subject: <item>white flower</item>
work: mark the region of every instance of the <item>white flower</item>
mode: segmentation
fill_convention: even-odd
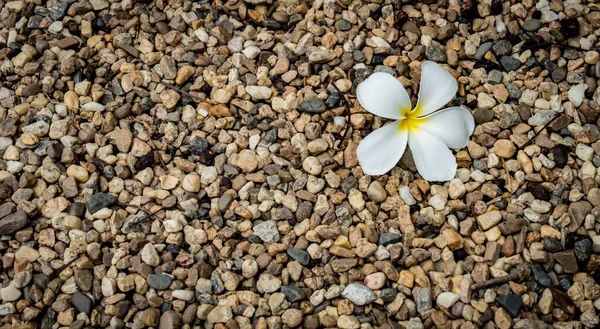
[[[364,173],[371,175],[381,175],[392,169],[399,161],[408,145],[411,150],[418,171],[424,179],[432,181],[445,181],[453,178],[457,168],[455,157],[449,148],[458,149],[466,146],[474,129],[474,120],[469,111],[460,107],[452,107],[437,111],[454,97],[458,88],[456,80],[445,70],[436,63],[427,61],[423,64],[417,106],[412,108],[410,98],[400,81],[389,74],[381,72],[374,73],[357,87],[357,96],[360,104],[371,113],[387,118],[397,120],[369,134],[360,144],[357,149],[357,156]]]

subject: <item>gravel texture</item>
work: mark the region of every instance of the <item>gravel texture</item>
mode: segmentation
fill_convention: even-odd
[[[251,0],[212,1],[116,0],[0,0],[0,328],[202,328],[233,329],[322,328],[365,329],[476,328],[597,328],[600,324],[600,192],[599,63],[600,7],[597,1],[397,0],[349,1]],[[437,61],[457,79],[460,91],[451,104],[471,109],[477,125],[468,147],[454,152],[460,168],[450,182],[428,182],[419,178],[409,153],[386,176],[365,176],[358,163],[355,150],[362,138],[387,122],[363,110],[355,97],[356,86],[373,72],[389,72],[399,79],[416,102],[421,63],[426,60]]]

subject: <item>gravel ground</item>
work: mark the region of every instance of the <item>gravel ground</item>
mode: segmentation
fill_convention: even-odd
[[[0,0],[0,324],[0,328],[259,328],[417,329],[422,328],[594,328],[600,325],[600,191],[599,65],[600,5],[597,1],[575,0],[474,1],[340,0],[135,1],[131,0]],[[356,86],[373,72],[388,72],[399,78],[415,102],[422,62],[426,60],[438,62],[457,79],[460,91],[452,103],[471,109],[477,125],[467,148],[456,152],[459,168],[451,182],[429,182],[419,178],[409,153],[386,176],[365,176],[357,162],[356,147],[363,137],[387,122],[363,110],[355,98]]]

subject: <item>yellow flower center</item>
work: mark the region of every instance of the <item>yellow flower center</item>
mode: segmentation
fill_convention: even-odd
[[[411,133],[414,133],[419,127],[426,119],[418,117],[418,111],[416,109],[411,111],[411,109],[401,109],[401,116],[399,120],[399,125],[398,129],[403,130],[401,131],[407,130]]]

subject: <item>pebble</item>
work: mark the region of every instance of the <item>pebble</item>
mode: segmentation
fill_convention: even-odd
[[[499,305],[505,309],[511,317],[517,317],[520,311],[523,306],[523,302],[520,296],[513,294],[510,294],[502,296],[497,296],[496,299]]]
[[[98,193],[88,197],[86,202],[88,211],[93,214],[102,209],[110,206],[116,202],[115,197],[107,193]]]
[[[22,210],[17,210],[15,213],[7,215],[0,220],[0,235],[8,235],[13,233],[19,230],[27,225],[29,221],[26,213]],[[2,208],[5,205],[10,205],[10,203],[6,203],[1,206]]]
[[[516,150],[516,149],[513,143],[509,140],[503,139],[499,139],[501,140],[497,140],[494,144],[494,152],[499,156],[505,158],[510,158],[515,154]]]
[[[265,221],[261,223],[254,226],[253,229],[254,233],[262,240],[265,242],[274,243],[279,241],[280,237],[279,232],[276,225],[274,221]]]
[[[342,297],[346,298],[356,305],[361,306],[367,305],[372,303],[376,300],[376,296],[374,292],[369,288],[364,285],[356,283],[352,283],[345,287],[342,293]]]
[[[299,111],[302,112],[314,114],[319,114],[324,112],[328,109],[327,108],[324,101],[320,99],[316,98],[306,100],[299,105]]]
[[[271,88],[264,86],[247,86],[246,91],[253,99],[262,100],[271,98],[272,92]]]
[[[541,21],[538,19],[527,19],[523,24],[523,28],[525,31],[534,32],[538,30],[542,25]]]
[[[447,309],[449,309],[460,299],[460,295],[450,292],[444,292],[437,296],[436,301],[437,304]]]
[[[92,314],[91,313],[93,308],[93,300],[85,294],[79,291],[74,293],[71,299],[71,302],[74,307],[80,312],[86,313],[88,316]]]
[[[171,284],[172,280],[169,276],[162,274],[152,274],[148,276],[147,281],[148,286],[154,289],[160,290],[164,290],[168,289]]]
[[[299,302],[306,299],[305,291],[301,289],[291,285],[285,285],[281,287],[281,291],[285,296],[287,300],[288,301],[292,303],[297,302]]]
[[[568,92],[568,98],[571,103],[576,107],[579,107],[582,103],[585,96],[585,92],[588,88],[587,84],[583,83],[579,84],[571,87]]]

